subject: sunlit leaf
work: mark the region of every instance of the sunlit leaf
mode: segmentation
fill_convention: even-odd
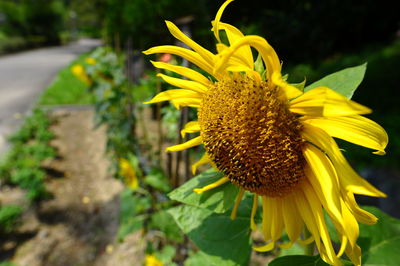
[[[239,189],[234,185],[229,182],[223,185],[211,190],[205,192],[201,194],[194,193],[192,189],[203,187],[216,181],[223,176],[222,174],[213,170],[209,170],[193,178],[181,186],[170,193],[169,192],[169,197],[174,200],[179,201],[183,203],[201,208],[206,208],[213,211],[218,213],[222,213],[226,211],[231,208],[234,202]]]
[[[158,190],[163,192],[167,192],[171,191],[171,188],[165,175],[159,171],[153,170],[144,178],[144,182],[148,185]]]
[[[203,265],[218,266],[216,265],[211,264],[211,263],[208,259],[208,255],[200,251],[199,251],[195,253],[193,253],[189,252],[189,256],[184,262],[184,266],[194,266]]]
[[[367,62],[359,66],[347,68],[329,75],[307,86],[303,91],[306,91],[322,86],[328,87],[332,89],[350,99],[357,88],[363,80],[367,65]]]
[[[173,266],[178,264],[172,262],[173,258],[174,257],[176,252],[176,248],[174,246],[168,245],[166,246],[164,246],[160,251],[156,251],[155,254],[156,258],[158,258],[164,265]]]
[[[204,254],[203,258],[208,261],[208,265],[228,266],[239,265],[247,265],[251,252],[250,240],[249,217],[238,216],[235,220],[231,220],[228,216],[214,213],[210,210],[198,208],[190,206],[178,206],[168,211],[174,218],[178,225],[182,230],[196,245]]]

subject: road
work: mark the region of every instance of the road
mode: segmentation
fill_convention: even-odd
[[[44,89],[47,88],[55,77],[58,71],[67,65],[80,54],[100,45],[100,41],[87,39],[81,39],[81,40],[66,46],[54,47],[38,49],[0,57],[0,159],[8,148],[6,137],[13,132],[18,129],[24,117],[31,109]]]

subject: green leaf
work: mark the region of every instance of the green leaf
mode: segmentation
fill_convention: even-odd
[[[220,214],[216,214],[209,210],[188,206],[178,206],[168,211],[174,218],[178,225],[182,230],[196,245],[204,254],[209,263],[207,265],[229,266],[238,265],[247,265],[251,252],[250,239],[249,218],[245,217],[239,216],[233,221],[227,216]]]
[[[122,191],[120,195],[121,199],[121,207],[119,216],[120,220],[120,224],[118,230],[118,240],[121,241],[129,234],[136,231],[140,230],[143,226],[143,222],[146,217],[146,214],[143,214],[147,209],[151,207],[150,197],[144,197],[141,195],[135,194],[135,192],[127,188]]]
[[[255,71],[259,73],[261,76],[263,80],[265,80],[266,72],[264,64],[262,59],[261,54],[258,54],[256,61],[254,63],[254,67]]]
[[[155,252],[155,256],[165,265],[167,265],[171,266],[176,265],[176,264],[172,262],[173,258],[174,257],[176,252],[176,248],[170,245],[169,245],[162,247],[162,250],[158,251]]]
[[[298,83],[291,83],[290,85],[294,86],[295,87],[301,91],[304,91],[304,88],[306,83],[306,79],[305,78],[302,82]]]
[[[308,91],[317,87],[324,86],[328,87],[332,89],[350,99],[357,88],[363,80],[367,65],[367,62],[359,66],[347,68],[329,75],[313,83],[306,87],[304,91]]]
[[[123,242],[126,236],[143,228],[143,224],[146,217],[145,215],[137,215],[139,216],[130,217],[122,221],[118,228],[117,237],[118,241]]]
[[[206,208],[213,211],[217,213],[222,213],[226,211],[231,208],[234,202],[239,189],[239,188],[229,182],[225,184],[213,189],[200,194],[193,192],[193,189],[203,187],[216,181],[222,177],[222,173],[217,172],[214,170],[209,170],[193,178],[181,186],[170,193],[169,192],[169,197],[174,200],[179,201],[183,203],[201,208]]]
[[[168,185],[168,180],[164,174],[158,171],[153,171],[150,173],[144,178],[144,182],[148,185],[158,190],[163,192],[167,192],[171,191],[171,188],[169,184]]]
[[[196,266],[201,265],[216,266],[220,266],[214,263],[213,264],[212,257],[210,260],[210,257],[206,254],[200,251],[197,252],[193,254],[192,255],[189,251],[189,256],[184,262],[184,266]]]
[[[364,207],[364,209],[376,215],[379,219],[377,224],[373,225],[360,225],[360,236],[358,242],[363,251],[362,256],[362,261],[364,266],[381,265],[398,265],[400,258],[400,220],[393,218],[376,208],[372,207]]]
[[[328,266],[328,264],[323,261],[319,256],[315,256],[297,255],[289,255],[291,256],[287,256],[279,257],[275,259],[268,264],[270,266],[286,266],[290,265],[303,266]]]
[[[151,225],[150,223],[151,228],[156,228],[163,232],[167,238],[174,241],[179,242],[179,243],[183,241],[183,236],[178,226],[175,222],[171,215],[166,211],[161,211],[154,213],[151,217]]]

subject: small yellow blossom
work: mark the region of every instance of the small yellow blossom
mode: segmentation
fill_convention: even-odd
[[[91,81],[87,74],[86,74],[85,70],[83,66],[79,64],[76,64],[71,67],[71,69],[72,73],[80,80],[85,83],[85,84],[89,86],[91,85]]]
[[[146,254],[145,259],[145,266],[163,266],[163,263],[154,256],[155,255],[150,254]]]
[[[130,162],[126,159],[122,158],[120,158],[119,163],[119,174],[123,177],[125,182],[127,186],[134,190],[138,188],[138,181],[135,170],[134,169]]]
[[[94,59],[95,58],[89,57],[85,59],[85,62],[90,65],[94,65],[98,62]]]

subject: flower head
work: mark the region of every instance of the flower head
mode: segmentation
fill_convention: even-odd
[[[146,254],[145,259],[145,266],[163,266],[163,264],[156,256],[148,254]]]
[[[361,251],[356,242],[359,234],[358,222],[372,224],[378,221],[376,217],[358,207],[353,194],[359,194],[376,197],[385,197],[385,195],[359,176],[350,166],[339,149],[333,137],[342,139],[374,150],[376,154],[382,155],[388,142],[388,136],[382,127],[361,115],[371,113],[370,109],[346,98],[328,87],[320,87],[304,92],[286,82],[281,73],[281,63],[275,51],[264,38],[253,35],[246,36],[233,26],[220,21],[223,11],[232,0],[228,0],[221,6],[212,24],[212,30],[217,40],[217,54],[210,52],[186,36],[170,21],[165,22],[172,35],[192,49],[167,45],[150,48],[144,54],[167,53],[183,57],[208,73],[208,77],[189,68],[158,62],[152,62],[155,67],[171,71],[186,77],[188,81],[159,74],[166,82],[180,88],[159,93],[147,103],[170,101],[177,107],[188,106],[198,108],[198,121],[191,121],[182,129],[182,134],[200,132],[199,136],[184,143],[167,148],[168,151],[178,151],[203,144],[207,153],[194,165],[193,170],[200,164],[209,163],[224,173],[224,177],[212,184],[195,190],[198,194],[230,181],[241,188],[233,212],[233,217],[244,191],[251,191],[254,195],[251,223],[252,230],[257,228],[254,219],[260,197],[262,202],[262,231],[267,242],[265,246],[254,248],[259,251],[267,251],[273,249],[285,229],[290,242],[279,246],[290,247],[295,241],[306,244],[314,241],[323,260],[334,265],[340,265],[339,258],[344,252],[356,266],[361,264]],[[341,238],[341,247],[337,253],[333,248],[324,216],[325,211],[329,216]],[[256,71],[252,50],[259,52],[266,70],[265,76]],[[225,31],[230,45],[221,43],[220,31]],[[312,235],[306,239],[302,238],[302,232],[305,227]]]
[[[125,182],[127,186],[134,190],[138,188],[138,179],[135,171],[132,165],[128,160],[124,158],[120,158],[119,161],[119,175],[123,177]]]
[[[94,65],[98,62],[93,58],[91,57],[87,57],[85,60],[86,63],[90,65]]]
[[[90,86],[91,82],[90,78],[88,76],[85,71],[84,67],[83,66],[79,64],[76,64],[71,67],[71,71],[79,80],[83,82],[87,85]]]

